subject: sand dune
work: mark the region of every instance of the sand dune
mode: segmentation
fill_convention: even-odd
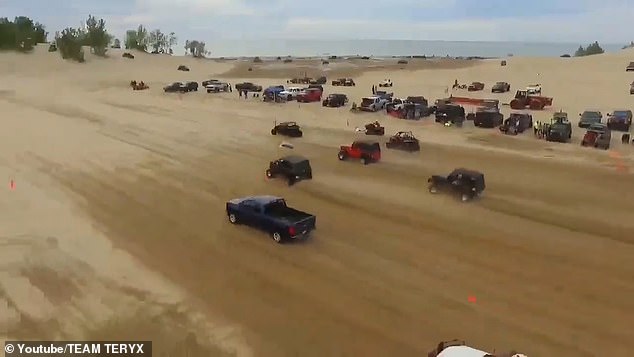
[[[576,128],[572,144],[544,143],[531,136],[505,137],[493,130],[445,128],[429,121],[405,122],[380,114],[353,114],[345,109],[322,108],[319,104],[268,104],[230,94],[164,94],[160,87],[172,81],[227,77],[231,83],[249,79],[264,85],[282,83],[301,68],[318,68],[321,64],[293,64],[294,68],[244,72],[247,64],[141,54],[127,61],[116,50],[108,60],[89,56],[84,64],[67,63],[40,47],[31,55],[0,53],[0,104],[5,135],[0,143],[0,171],[7,181],[0,203],[0,330],[4,338],[101,338],[154,339],[158,351],[178,356],[186,345],[190,356],[228,355],[249,356],[420,356],[440,341],[459,337],[484,350],[520,350],[531,356],[628,356],[634,331],[627,317],[634,308],[634,237],[632,178],[633,145],[621,145],[616,135],[610,152],[580,148],[581,131]],[[556,110],[566,110],[574,121],[586,107],[607,111],[633,105],[624,68],[634,51],[582,58],[510,58],[506,67],[493,60],[441,68],[351,68],[358,86],[325,90],[345,93],[357,102],[379,79],[392,78],[396,96],[423,95],[431,99],[442,97],[452,81],[509,81],[514,89],[539,81],[555,106],[532,115],[544,121]],[[226,199],[253,194],[283,195],[292,205],[318,215],[319,226],[312,239],[302,244],[276,245],[262,233],[228,224],[223,210]],[[420,154],[385,151],[383,163],[365,166],[336,160],[337,147],[361,136],[353,130],[376,118],[391,132],[411,129],[423,142]],[[280,182],[265,180],[263,172],[268,161],[291,150],[278,147],[282,139],[268,134],[275,120],[297,120],[305,129],[305,138],[291,140],[296,152],[310,157],[315,179],[290,188]],[[486,174],[488,188],[482,200],[468,205],[426,193],[426,177],[461,166],[479,169]],[[151,89],[134,93],[126,85],[133,79],[146,81]],[[509,101],[512,94],[492,95],[486,91],[475,95]],[[191,67],[191,72],[175,71],[179,63]]]

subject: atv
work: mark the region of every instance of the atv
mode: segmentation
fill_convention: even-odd
[[[376,122],[370,123],[365,125],[365,134],[368,135],[374,135],[381,136],[385,135],[385,129],[383,126],[382,127],[378,121],[374,121]]]
[[[420,147],[419,140],[415,138],[411,132],[398,132],[390,138],[388,142],[386,142],[386,148],[401,150],[411,152],[420,151]]]

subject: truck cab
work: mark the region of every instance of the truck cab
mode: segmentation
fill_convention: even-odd
[[[373,96],[367,97],[362,98],[359,109],[366,111],[370,111],[375,112],[379,110],[384,109],[388,102],[388,99],[377,96]]]
[[[616,110],[608,114],[608,118],[607,125],[611,130],[615,130],[629,132],[631,127],[632,123],[633,114],[631,110]]]
[[[279,93],[279,96],[284,99],[289,101],[292,100],[297,97],[297,96],[303,89],[304,88],[296,87],[289,87]]]

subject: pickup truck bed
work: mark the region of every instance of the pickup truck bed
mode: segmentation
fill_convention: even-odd
[[[230,222],[234,224],[240,223],[260,229],[269,233],[276,242],[281,243],[286,240],[293,239],[302,239],[308,237],[309,233],[316,228],[316,217],[310,214],[287,206],[285,200],[281,198],[272,196],[256,196],[230,200],[226,204],[226,210]]]
[[[303,221],[314,217],[312,215],[302,211],[289,207],[276,207],[276,208],[264,211],[267,215],[283,222],[290,225],[299,223]]]

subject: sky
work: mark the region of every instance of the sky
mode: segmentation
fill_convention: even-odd
[[[78,27],[89,14],[105,19],[110,32],[122,39],[126,31],[142,24],[151,30],[157,28],[166,33],[175,32],[181,43],[186,39],[205,41],[241,39],[324,39],[328,40],[367,39],[439,40],[454,41],[510,41],[588,43],[596,40],[603,43],[624,44],[634,40],[634,32],[629,24],[634,16],[634,0],[439,0],[364,0],[140,0],[0,0],[0,17],[27,16],[44,24],[51,34],[66,27]]]

